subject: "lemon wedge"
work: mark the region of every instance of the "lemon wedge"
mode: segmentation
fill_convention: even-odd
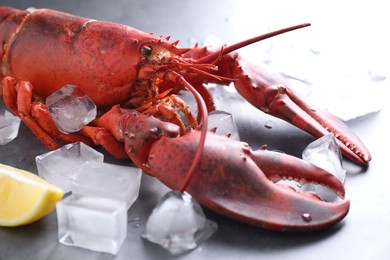
[[[18,226],[28,224],[43,217],[55,209],[57,202],[63,198],[63,191],[57,187],[40,178],[40,177],[32,173],[12,167],[6,165],[0,164],[0,226]]]

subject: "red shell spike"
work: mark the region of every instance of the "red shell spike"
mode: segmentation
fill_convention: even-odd
[[[179,40],[178,40],[174,42],[172,42],[173,47],[174,46],[177,46],[179,42]]]
[[[216,127],[209,129],[210,132],[215,133],[216,133],[217,127]]]

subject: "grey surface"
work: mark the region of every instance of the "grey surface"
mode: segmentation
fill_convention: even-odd
[[[57,222],[55,212],[28,226],[13,228],[0,228],[0,259],[22,259],[26,260],[47,259],[101,259],[275,259],[371,259],[390,259],[390,241],[388,233],[390,229],[390,192],[388,188],[390,177],[388,170],[388,126],[384,124],[390,113],[390,107],[386,105],[381,112],[373,113],[348,122],[350,126],[361,138],[371,150],[373,159],[368,168],[363,169],[345,161],[348,172],[346,186],[347,198],[351,200],[351,210],[342,222],[324,231],[300,234],[271,232],[235,222],[210,211],[206,211],[207,216],[218,223],[220,229],[213,237],[191,252],[182,256],[174,257],[159,247],[140,238],[147,216],[167,189],[155,179],[143,175],[140,198],[129,211],[128,236],[122,248],[117,256],[64,246],[57,242]],[[0,4],[23,8],[31,6],[52,8],[92,18],[128,24],[145,31],[163,35],[172,35],[173,39],[180,39],[184,42],[188,42],[192,39],[202,40],[211,34],[219,35],[224,41],[231,42],[238,40],[228,20],[239,8],[250,8],[250,3],[243,1],[239,4],[234,1],[106,1],[30,1],[29,3],[3,0]],[[287,124],[257,111],[238,98],[225,95],[223,99],[217,99],[220,108],[232,112],[236,118],[241,138],[255,147],[265,143],[269,144],[270,149],[277,149],[298,156],[307,144],[315,139]],[[20,130],[19,137],[6,146],[0,146],[0,162],[37,173],[34,157],[47,151],[23,124]],[[107,155],[107,161],[126,165],[128,161],[116,161]],[[248,24],[248,28],[255,34],[260,33],[253,24]],[[274,11],[277,17],[277,10],[269,10],[266,6],[258,13]],[[272,122],[272,129],[264,127],[267,122]],[[0,101],[0,108],[4,107],[3,101]]]

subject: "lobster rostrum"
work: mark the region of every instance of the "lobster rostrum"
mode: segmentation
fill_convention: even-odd
[[[338,222],[349,212],[349,201],[344,199],[345,191],[341,182],[328,172],[292,156],[269,151],[262,147],[255,151],[245,143],[207,131],[207,113],[215,109],[212,97],[205,87],[207,83],[229,84],[233,82],[238,92],[253,105],[263,111],[285,120],[318,138],[331,131],[337,139],[343,155],[355,162],[364,165],[371,159],[370,154],[358,137],[341,121],[325,110],[317,109],[307,103],[296,93],[291,90],[281,77],[245,60],[235,50],[273,36],[310,25],[303,24],[273,32],[217,49],[198,46],[191,48],[178,48],[176,42],[122,25],[83,18],[51,10],[42,9],[25,11],[0,6],[0,39],[3,44],[0,53],[2,60],[2,85],[5,104],[20,118],[49,149],[59,148],[58,142],[71,142],[82,141],[88,144],[101,145],[117,158],[130,157],[132,161],[146,173],[156,177],[172,189],[188,192],[205,207],[242,222],[274,230],[293,231],[317,230]],[[81,91],[90,97],[99,108],[99,117],[77,134],[62,133],[57,129],[44,102],[45,98],[66,84],[77,85]],[[290,178],[303,183],[312,182],[322,184],[334,190],[342,199],[333,203],[321,201],[315,194],[298,192],[273,184],[282,178]],[[174,94],[184,89],[190,90],[196,98],[199,112],[197,118],[186,103]]]

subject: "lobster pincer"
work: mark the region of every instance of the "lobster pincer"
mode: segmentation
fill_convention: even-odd
[[[258,155],[244,143],[233,141],[225,137],[209,133],[198,168],[188,185],[186,190],[204,206],[216,212],[242,222],[269,229],[283,231],[310,231],[324,228],[338,222],[349,212],[349,200],[332,203],[324,202],[303,193],[298,193],[277,185],[270,181],[253,159]],[[191,146],[196,147],[196,141],[199,133],[195,131],[177,139],[171,138],[163,138],[153,145],[149,155],[149,164],[153,171],[158,173],[157,179],[173,189],[178,189],[177,184],[182,183],[189,165],[185,163],[178,164],[169,159],[171,153],[177,155],[182,159],[193,157],[193,150]],[[338,179],[318,168],[293,157],[287,155],[279,154],[285,159],[294,162],[289,169],[283,162],[277,167],[284,167],[284,172],[293,175],[295,179],[303,179],[307,182],[317,182],[333,188],[342,197],[344,193],[343,187]],[[267,176],[274,176],[282,172],[268,172]],[[316,178],[316,173],[320,173],[321,178]]]
[[[262,147],[254,152],[247,143],[233,140],[225,136],[218,135],[212,132],[207,132],[206,141],[196,168],[186,185],[184,190],[188,192],[204,206],[218,213],[239,221],[264,228],[282,231],[310,231],[324,228],[338,222],[349,212],[349,201],[344,199],[345,191],[342,183],[335,177],[326,171],[300,159],[285,154],[268,151]],[[119,141],[125,143],[125,151],[136,165],[175,191],[182,189],[182,185],[188,177],[189,168],[198,147],[201,130],[191,130],[180,136],[180,129],[177,125],[146,115],[137,112],[114,107],[94,124],[110,130]],[[341,199],[336,202],[325,202],[310,193],[298,192],[274,183],[283,178],[289,178],[301,183],[316,183],[332,189]]]
[[[246,59],[236,52],[231,52],[219,58],[218,63],[218,70],[217,74],[223,78],[229,78],[235,80],[220,80],[214,82],[229,86],[232,82],[238,93],[246,100],[254,106],[264,112],[288,122],[318,138],[329,133],[333,133],[340,148],[343,155],[358,164],[363,165],[367,163],[371,160],[370,152],[356,134],[341,120],[329,112],[325,109],[312,105],[293,89],[285,79],[270,69],[258,63],[254,64]],[[190,57],[195,57],[204,56],[198,59],[202,62],[209,62],[221,55],[215,48],[197,47],[186,54]],[[234,45],[222,48],[221,52],[229,52],[231,47],[238,48]],[[246,42],[242,42],[237,45],[240,46]]]
[[[309,133],[318,138],[330,132],[333,133],[344,156],[359,164],[365,164],[371,160],[371,156],[369,151],[354,132],[341,120],[324,109],[312,105],[307,102],[282,79],[279,75],[268,73],[262,70],[260,66],[254,67],[247,62],[241,59],[237,68],[240,74],[241,79],[235,84],[237,91],[253,105],[265,112],[289,122],[299,128]]]

